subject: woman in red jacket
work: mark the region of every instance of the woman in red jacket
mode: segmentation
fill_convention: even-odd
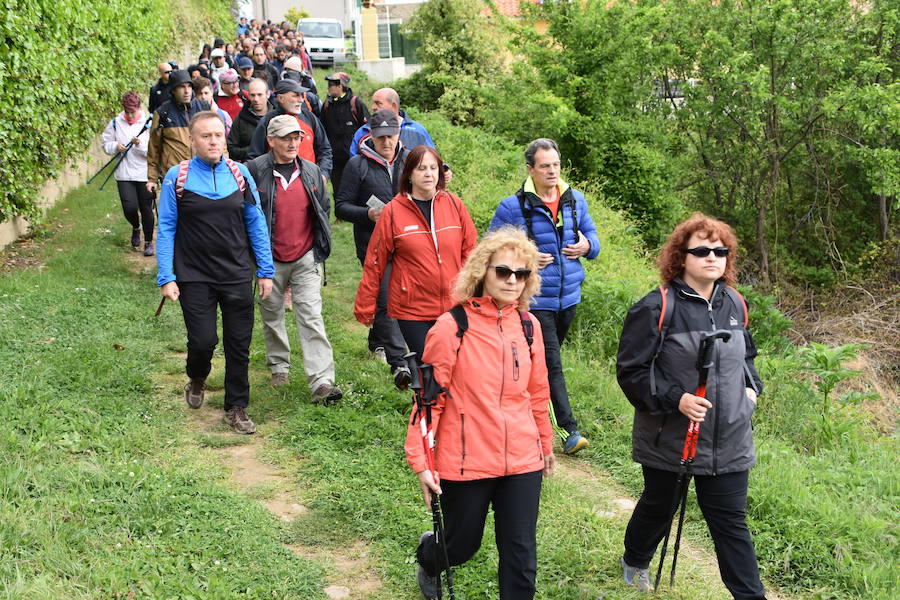
[[[536,569],[536,526],[542,477],[552,474],[556,466],[552,445],[553,432],[548,414],[549,388],[540,323],[527,311],[531,298],[540,290],[536,248],[521,229],[506,227],[486,235],[474,250],[457,278],[453,298],[463,306],[468,324],[461,338],[459,323],[450,312],[439,317],[427,336],[423,361],[434,366],[434,379],[448,390],[432,410],[432,422],[436,437],[435,459],[438,481],[427,468],[418,423],[411,423],[405,445],[408,462],[417,475],[427,506],[432,492],[440,494],[445,522],[446,551],[451,566],[464,563],[479,549],[489,505],[493,505],[499,562],[500,599],[526,600],[534,597]],[[432,531],[422,535],[417,551],[419,587],[426,598],[435,598],[444,555],[437,549]]]
[[[444,189],[443,161],[436,149],[420,144],[409,153],[401,176],[398,194],[383,208],[369,242],[354,306],[355,316],[359,322],[369,325],[373,324],[379,286],[388,263],[392,264],[389,286],[388,316],[397,320],[408,348],[421,357],[426,335],[437,318],[451,307],[450,293],[456,276],[477,240],[477,232],[465,206],[459,198]]]

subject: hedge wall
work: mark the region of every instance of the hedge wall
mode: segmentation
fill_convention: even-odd
[[[119,99],[123,91],[135,90],[145,94],[155,75],[157,63],[188,41],[232,32],[231,0],[106,0],[97,3],[78,0],[6,0],[0,13],[0,161],[0,222],[17,215],[34,218],[39,215],[36,199],[40,185],[68,161],[83,152],[113,114],[121,110]]]

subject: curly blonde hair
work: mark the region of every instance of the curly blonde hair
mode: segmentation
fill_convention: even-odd
[[[457,277],[454,285],[453,300],[461,305],[471,298],[483,295],[483,283],[491,257],[500,249],[512,249],[525,264],[525,268],[530,269],[533,273],[527,280],[518,302],[518,310],[527,311],[533,297],[539,292],[541,283],[537,262],[538,251],[536,246],[527,236],[523,230],[515,226],[507,225],[486,234],[472,251]]]

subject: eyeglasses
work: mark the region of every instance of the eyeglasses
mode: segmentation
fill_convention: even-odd
[[[488,267],[494,269],[496,276],[502,280],[507,280],[511,275],[515,275],[517,281],[525,282],[533,272],[529,269],[520,269],[514,270],[504,265],[492,266],[494,265]]]
[[[729,248],[723,246],[712,248],[705,246],[699,246],[697,247],[684,249],[684,252],[700,258],[708,257],[711,252],[718,258],[722,258],[727,256],[729,252]]]

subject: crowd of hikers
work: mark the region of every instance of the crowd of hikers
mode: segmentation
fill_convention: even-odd
[[[553,140],[538,137],[523,150],[526,179],[498,203],[488,231],[479,235],[462,198],[452,192],[452,172],[426,129],[403,112],[397,91],[386,87],[374,92],[369,105],[354,94],[344,71],[327,76],[324,101],[319,98],[303,36],[288,25],[241,20],[233,44],[217,38],[188,69],[163,61],[145,113],[140,94],[125,92],[121,111],[103,131],[104,151],[120,158],[115,173],[124,214],[132,228],[129,245],[158,261],[157,283],[164,298],[180,304],[187,335],[185,402],[193,409],[202,406],[217,336],[217,310],[221,311],[225,361],[224,420],[236,433],[251,434],[257,427],[246,411],[251,397],[248,370],[255,302],[261,314],[271,386],[288,384],[292,353],[285,325],[286,311],[295,313],[305,377],[313,402],[329,405],[342,399],[335,375],[335,358],[322,315],[321,287],[331,249],[332,197],[335,217],[353,224],[356,256],[363,268],[353,308],[356,319],[370,327],[367,342],[372,358],[387,363],[394,386],[416,392],[405,445],[407,459],[434,514],[434,528],[419,538],[417,580],[424,598],[443,597],[442,575],[453,598],[452,567],[470,559],[479,548],[489,508],[493,510],[499,562],[499,597],[518,600],[534,597],[537,566],[536,528],[542,479],[555,471],[554,438],[564,454],[574,455],[590,446],[574,415],[560,352],[581,300],[585,261],[597,257],[602,247],[584,195],[561,179],[561,151]],[[748,472],[755,462],[751,420],[762,385],[754,365],[755,347],[747,326],[747,306],[735,289],[738,240],[725,222],[697,213],[676,227],[658,255],[661,284],[633,306],[624,321],[616,365],[619,384],[634,408],[633,459],[643,467],[644,488],[626,529],[621,566],[625,583],[647,593],[658,585],[671,527],[692,479],[716,549],[723,582],[737,600],[765,598],[753,545],[746,523]],[[657,580],[652,584],[648,566],[662,541]]]

